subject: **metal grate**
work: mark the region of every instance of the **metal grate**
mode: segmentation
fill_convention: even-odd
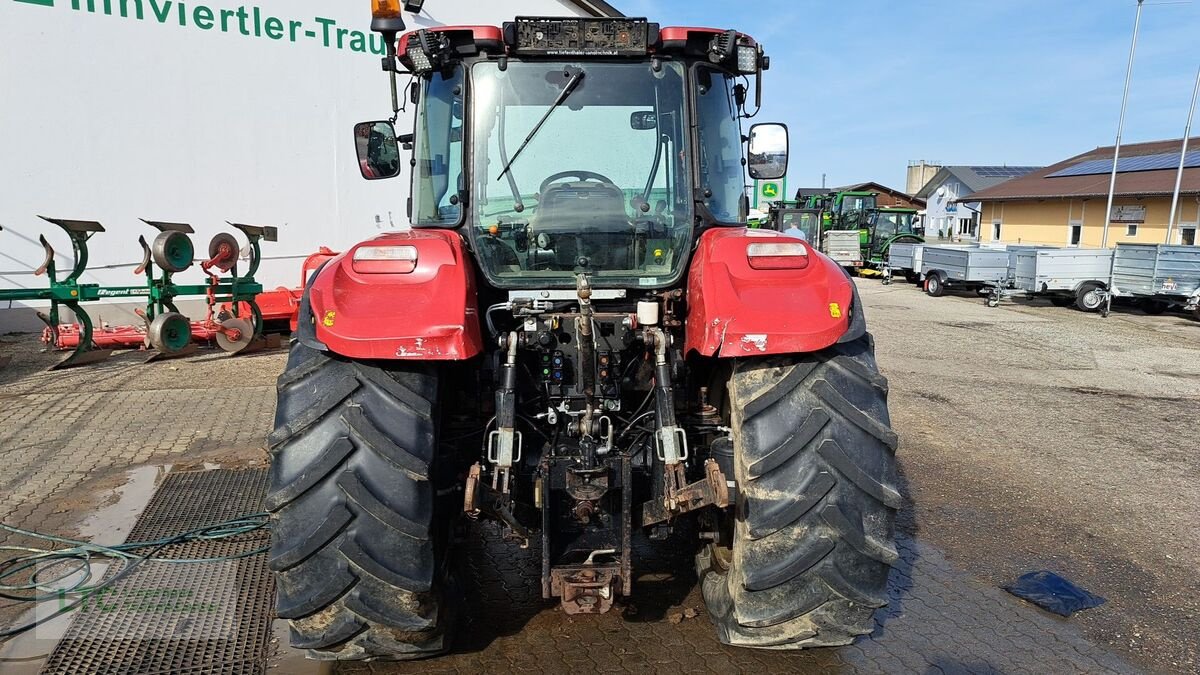
[[[42,673],[135,673],[140,674],[265,673],[270,636],[274,587],[264,554],[248,558],[214,563],[146,563],[104,595],[77,611],[71,625],[48,659]],[[153,540],[262,510],[266,481],[266,470],[220,470],[169,474],[131,531],[128,540]],[[184,558],[227,557],[265,546],[269,535],[263,530],[240,537],[181,545],[161,553],[159,557]],[[111,567],[105,576],[117,573]]]

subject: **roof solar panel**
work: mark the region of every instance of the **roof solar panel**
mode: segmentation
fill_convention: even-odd
[[[1003,177],[1008,178],[1022,176],[1034,170],[1035,167],[990,166],[989,166],[971,168],[979,177],[991,178],[999,178]]]
[[[1117,171],[1121,173],[1156,170],[1173,169],[1177,167],[1179,162],[1179,153],[1164,153],[1120,158],[1117,164]],[[1111,159],[1100,159],[1083,161],[1051,174],[1046,177],[1063,177],[1087,175],[1098,175],[1111,173],[1113,164]],[[1200,150],[1186,152],[1184,164],[1185,168],[1200,168]]]

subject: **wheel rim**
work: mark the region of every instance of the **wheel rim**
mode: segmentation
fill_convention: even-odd
[[[224,271],[231,269],[237,261],[240,251],[237,239],[233,235],[226,233],[221,233],[214,236],[209,245],[208,251],[210,260],[214,261],[216,267]]]
[[[1090,289],[1084,296],[1084,304],[1090,309],[1098,308],[1102,303],[1102,299],[1098,289]]]
[[[194,256],[194,248],[190,238],[186,234],[181,232],[170,231],[161,233],[155,240],[153,248],[153,255],[156,265],[169,272],[178,272],[186,270],[192,264]]]
[[[157,349],[165,353],[174,353],[184,350],[191,342],[191,326],[189,320],[181,314],[175,313],[166,313],[157,317],[151,325],[150,338],[152,345]]]

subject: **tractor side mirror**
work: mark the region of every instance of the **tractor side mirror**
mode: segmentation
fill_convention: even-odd
[[[390,121],[374,121],[355,124],[354,136],[360,171],[363,177],[368,180],[376,180],[396,177],[400,171],[400,154],[394,127]]]
[[[653,111],[634,111],[630,117],[630,125],[633,130],[651,130],[657,127],[656,113]]]
[[[774,123],[754,124],[750,129],[748,153],[748,170],[751,178],[772,180],[781,178],[787,173],[788,159],[788,131],[786,125]]]

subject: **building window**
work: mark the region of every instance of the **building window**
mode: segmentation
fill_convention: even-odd
[[[960,235],[965,236],[972,237],[976,235],[974,219],[969,218],[960,218],[958,221],[958,231]]]
[[[1196,245],[1196,236],[1197,228],[1193,226],[1191,227],[1185,227],[1180,229],[1181,240],[1181,244],[1186,245]]]
[[[992,225],[992,240],[997,241],[1001,240],[1001,235],[1002,223],[999,221],[994,221]]]
[[[1136,237],[1138,233],[1138,224],[1126,224],[1126,237]]]
[[[1069,231],[1069,239],[1068,246],[1079,246],[1081,240],[1082,228],[1082,223],[1071,223]]]

